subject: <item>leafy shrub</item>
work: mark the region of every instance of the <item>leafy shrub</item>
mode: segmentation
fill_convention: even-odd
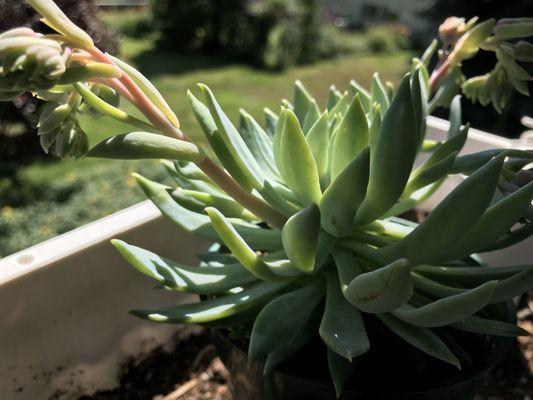
[[[142,38],[154,31],[153,20],[151,14],[144,9],[134,9],[132,10],[108,11],[102,13],[102,21],[108,25],[113,27],[117,32],[127,37],[136,38]]]
[[[336,40],[331,40],[331,30],[326,32],[322,23],[322,8],[318,0],[268,0],[264,1],[232,0],[223,2],[212,0],[188,1],[152,0],[152,10],[156,28],[161,32],[160,47],[167,50],[197,50],[209,52],[215,51],[255,62],[269,69],[283,69],[295,64],[310,62],[337,54]]]
[[[399,24],[385,24],[374,26],[368,29],[365,33],[368,50],[372,52],[393,52],[410,48],[410,31],[405,25]]]

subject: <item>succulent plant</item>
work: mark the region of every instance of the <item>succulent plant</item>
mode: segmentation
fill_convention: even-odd
[[[32,0],[33,4],[60,34],[54,39],[69,56],[57,86],[26,86],[52,103],[42,116],[41,132],[72,129],[77,114],[89,109],[133,125],[137,131],[112,137],[88,150],[84,156],[127,159],[161,159],[176,184],[169,187],[136,175],[138,183],[157,207],[181,229],[216,242],[196,266],[187,266],[118,240],[112,242],[127,261],[168,290],[202,295],[200,302],[130,312],[134,315],[157,322],[202,324],[244,330],[250,333],[249,360],[265,362],[266,370],[276,367],[318,334],[327,347],[330,369],[338,394],[351,371],[353,359],[369,350],[372,342],[365,329],[363,314],[370,314],[419,351],[460,368],[458,358],[433,328],[445,328],[488,335],[515,336],[527,334],[515,325],[493,318],[490,305],[511,299],[533,287],[533,265],[488,267],[474,254],[504,248],[530,236],[533,228],[533,184],[528,166],[533,160],[532,151],[502,149],[459,155],[468,137],[468,125],[462,125],[460,98],[460,62],[486,46],[504,46],[501,26],[523,22],[485,23],[449,21],[440,31],[447,38],[436,68],[431,74],[427,66],[437,46],[433,44],[420,60],[416,60],[397,88],[374,75],[369,92],[353,81],[344,93],[332,87],[324,109],[297,80],[293,102],[284,99],[279,113],[265,108],[264,126],[243,110],[238,129],[230,120],[212,92],[206,85],[199,85],[202,101],[190,91],[187,98],[209,145],[194,144],[180,129],[178,120],[157,90],[140,72],[120,60],[103,53],[67,22],[51,2]],[[436,206],[422,223],[416,224],[399,217],[432,195],[450,175],[461,175],[465,179]],[[450,106],[450,125],[447,139],[439,143],[425,138],[427,113],[435,104]],[[117,96],[135,106],[146,118],[141,120],[125,112],[115,101]],[[519,59],[514,52],[502,52],[505,85],[512,81],[505,63]],[[498,96],[489,96],[497,108],[502,102]]]

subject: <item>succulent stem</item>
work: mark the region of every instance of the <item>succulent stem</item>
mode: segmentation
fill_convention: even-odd
[[[203,161],[197,163],[198,167],[212,179],[217,185],[238,202],[250,211],[274,227],[280,229],[285,225],[286,218],[265,202],[253,195],[246,192],[240,186],[228,173],[221,168],[208,157],[206,156]],[[143,92],[128,74],[124,73],[117,80],[123,87],[119,85],[121,93],[125,90],[130,94],[132,99],[139,110],[149,119],[151,123],[165,134],[176,139],[191,141],[188,137],[182,133],[180,129],[174,126]],[[96,60],[111,64],[116,65],[111,58],[96,48],[90,51]]]

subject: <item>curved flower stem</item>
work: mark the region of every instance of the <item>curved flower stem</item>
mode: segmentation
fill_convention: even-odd
[[[224,191],[251,212],[256,215],[275,228],[281,229],[286,222],[286,218],[264,201],[250,193],[246,192],[227,172],[206,156],[203,161],[197,163],[198,167],[207,175]],[[190,141],[188,137],[183,134],[181,130],[173,125],[142,91],[128,74],[123,73],[119,81],[131,96],[136,106],[148,119],[151,123],[165,134],[176,139]],[[102,62],[115,65],[112,59],[95,47],[91,52],[94,58]]]
[[[437,87],[439,82],[442,78],[444,76],[445,76],[449,69],[451,65],[448,59],[446,59],[448,58],[444,59],[442,63],[432,72],[429,80],[430,94],[434,93]]]
[[[282,229],[286,221],[286,218],[265,202],[253,195],[245,191],[226,171],[221,168],[208,157],[206,156],[203,161],[196,163],[198,167],[216,183],[221,189],[254,214],[278,229]]]

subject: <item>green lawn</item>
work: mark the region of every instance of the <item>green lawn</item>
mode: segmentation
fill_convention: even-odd
[[[301,79],[309,90],[321,101],[325,99],[330,85],[334,84],[339,88],[345,88],[351,78],[368,87],[373,72],[378,70],[383,78],[396,81],[407,67],[409,60],[409,54],[375,55],[361,55],[294,68],[282,73],[267,72],[216,57],[166,54],[153,51],[151,38],[133,41],[128,39],[123,46],[123,55],[150,77],[166,98],[181,120],[183,131],[193,138],[202,138],[189,109],[186,94],[187,89],[196,90],[196,83],[201,82],[210,86],[232,119],[236,122],[240,106],[262,121],[262,109],[266,106],[277,109],[281,98],[292,98],[292,85],[295,79]],[[7,255],[143,200],[143,196],[130,176],[130,172],[137,171],[157,179],[164,179],[164,174],[157,162],[110,162],[101,160],[88,159],[77,161],[37,163],[20,169],[15,179],[0,178],[0,257]],[[128,128],[107,119],[84,118],[84,126],[89,132],[93,143]]]

